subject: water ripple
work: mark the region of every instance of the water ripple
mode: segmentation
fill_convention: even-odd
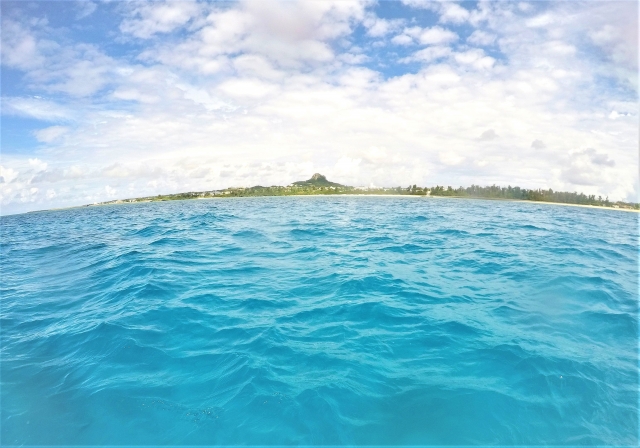
[[[628,213],[533,204],[471,200],[346,197],[288,197],[131,204],[1,217],[1,438],[4,445],[306,444],[319,445],[638,445],[638,216]]]

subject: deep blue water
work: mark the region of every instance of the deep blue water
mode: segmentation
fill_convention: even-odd
[[[527,203],[445,199],[349,197],[283,197],[188,201],[98,207],[1,217],[1,441],[2,445],[178,444],[467,445],[638,445],[638,214]]]

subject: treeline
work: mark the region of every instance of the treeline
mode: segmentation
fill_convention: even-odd
[[[305,195],[316,195],[320,194],[324,195],[337,194],[348,194],[354,189],[351,187],[335,187],[313,186],[271,186],[269,187],[257,186],[245,188],[232,188],[223,190],[222,194],[229,197],[244,197],[267,196],[282,196]]]
[[[372,195],[376,194],[391,195],[412,195],[450,197],[461,197],[495,199],[537,201],[610,207],[633,209],[640,209],[640,203],[610,202],[608,198],[576,192],[563,192],[540,189],[528,189],[517,187],[500,187],[495,185],[485,187],[474,185],[466,188],[460,187],[455,189],[450,186],[420,187],[413,185],[406,188],[402,187],[382,188],[356,188],[348,186],[333,187],[313,186],[272,186],[268,187],[258,186],[246,188],[231,188],[199,192],[190,192],[121,200],[110,201],[106,203],[165,201],[217,197],[283,196],[302,195]]]
[[[485,187],[473,185],[467,188],[461,187],[455,189],[451,187],[437,186],[429,189],[432,196],[444,196],[467,197],[485,198],[494,199],[509,199],[576,204],[585,205],[604,206],[611,207],[615,205],[635,208],[639,208],[639,204],[609,201],[608,197],[604,198],[594,195],[586,195],[583,193],[555,191],[551,189],[546,190],[542,189],[529,189],[517,187],[500,187],[495,185]]]

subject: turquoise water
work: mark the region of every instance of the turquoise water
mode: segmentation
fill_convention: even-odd
[[[35,213],[1,218],[1,443],[5,445],[178,444],[445,445],[636,445],[638,441],[638,214],[541,204],[449,199],[346,197],[283,197],[148,203]]]

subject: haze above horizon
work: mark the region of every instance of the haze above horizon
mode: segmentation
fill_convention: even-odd
[[[85,204],[125,197],[226,188],[231,185],[285,185],[319,171],[350,185],[506,185],[580,192],[638,203],[638,2],[544,2],[308,1],[268,2],[251,0],[235,2],[56,2],[2,2],[2,152],[0,164],[0,203],[2,214]]]

